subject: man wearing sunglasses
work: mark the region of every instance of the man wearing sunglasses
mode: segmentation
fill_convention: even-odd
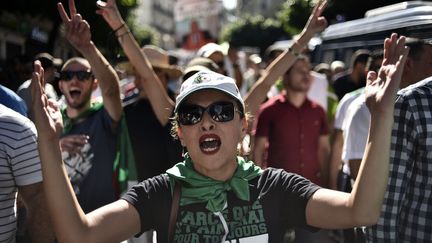
[[[55,82],[56,75],[58,75],[56,70],[60,67],[63,62],[62,59],[54,58],[51,54],[43,52],[45,53],[40,53],[35,56],[33,60],[39,60],[41,64],[44,69],[45,88],[46,94],[49,98],[57,100],[58,96],[57,92],[54,86]],[[22,83],[19,87],[16,92],[25,102],[28,108],[31,107],[32,98],[30,89],[31,79],[29,79]],[[28,109],[28,114],[25,115],[31,119],[33,119],[30,113],[30,109]]]
[[[113,168],[116,157],[120,132],[120,122],[123,111],[120,98],[119,80],[115,71],[91,40],[90,26],[77,12],[73,1],[69,1],[69,7],[70,15],[67,14],[62,5],[58,6],[60,15],[66,27],[65,37],[84,57],[74,57],[66,61],[61,69],[59,87],[64,97],[65,105],[61,110],[63,121],[63,133],[60,140],[62,155],[68,175],[79,202],[85,212],[90,212],[97,208],[112,202],[118,199],[117,181],[113,179]],[[104,103],[99,103],[92,101],[92,93],[99,85]]]

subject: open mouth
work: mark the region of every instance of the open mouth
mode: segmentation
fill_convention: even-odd
[[[199,144],[200,148],[203,153],[210,154],[216,153],[220,148],[221,146],[221,141],[219,137],[215,135],[206,135],[201,138]]]
[[[73,88],[69,91],[69,93],[71,97],[71,98],[75,99],[80,97],[79,96],[81,95],[81,90]]]

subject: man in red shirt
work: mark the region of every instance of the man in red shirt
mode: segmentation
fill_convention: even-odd
[[[258,165],[285,169],[287,171],[299,174],[319,185],[326,186],[328,175],[327,159],[330,149],[328,137],[328,126],[325,112],[319,104],[315,103],[307,98],[307,93],[311,85],[312,79],[310,72],[311,65],[306,56],[299,56],[295,63],[283,76],[284,92],[268,101],[261,106],[260,111],[255,124],[254,159]]]

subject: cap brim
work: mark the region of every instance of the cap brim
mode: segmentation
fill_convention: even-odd
[[[235,99],[236,100],[238,100],[238,97],[233,96],[230,92],[228,92],[222,88],[217,87],[212,84],[208,84],[210,85],[202,85],[199,87],[195,89],[193,89],[185,93],[180,99],[176,100],[176,104],[175,107],[174,112],[177,112],[178,110],[178,109],[187,97],[196,92],[199,91],[208,89],[221,91],[222,92]],[[243,106],[244,106],[243,102],[242,105]]]

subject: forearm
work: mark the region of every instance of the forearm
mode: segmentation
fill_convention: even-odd
[[[356,217],[361,219],[365,217],[366,222],[368,222],[372,224],[376,222],[380,214],[382,204],[387,185],[389,165],[390,144],[391,134],[391,127],[393,123],[393,117],[382,115],[382,117],[372,117],[371,122],[368,140],[366,145],[365,152],[350,198],[350,202],[353,208],[353,212]]]
[[[40,135],[38,145],[38,147],[42,163],[42,169],[44,181],[43,184],[46,196],[48,208],[57,237],[60,242],[84,242],[81,237],[85,237],[87,221],[85,215],[80,207],[66,173],[62,160],[58,140],[54,139],[44,139],[42,134]]]
[[[142,52],[137,42],[129,30],[127,26],[126,26],[117,32],[118,40],[132,65],[136,70],[141,78],[140,80],[144,90],[145,90],[148,98],[158,119],[162,125],[166,124],[171,116],[174,104],[168,95],[165,88],[155,73],[147,57]]]
[[[341,157],[343,144],[343,140],[342,131],[338,130],[334,132],[334,139],[331,150],[330,154],[329,171],[329,185],[331,189],[337,190],[337,176],[342,164]]]
[[[119,79],[114,69],[111,65],[97,48],[92,41],[91,43],[80,49],[80,51],[84,57],[88,60],[92,68],[92,71],[98,81],[99,86],[101,90],[104,105],[111,117],[115,121],[119,121],[121,116],[122,108],[120,96]]]
[[[245,97],[244,101],[246,106],[246,110],[250,115],[255,116],[259,108],[260,104],[264,102],[266,98],[267,93],[271,87],[279,78],[283,76],[286,71],[293,65],[296,59],[295,53],[300,53],[303,48],[297,44],[292,44],[293,51],[286,50],[275,59],[266,69],[260,79],[256,82],[248,93]]]
[[[329,155],[330,151],[328,143],[326,144],[328,145],[320,147],[318,153],[318,161],[320,165],[321,170],[320,174],[321,182],[322,186],[327,187],[329,187],[329,163]]]

